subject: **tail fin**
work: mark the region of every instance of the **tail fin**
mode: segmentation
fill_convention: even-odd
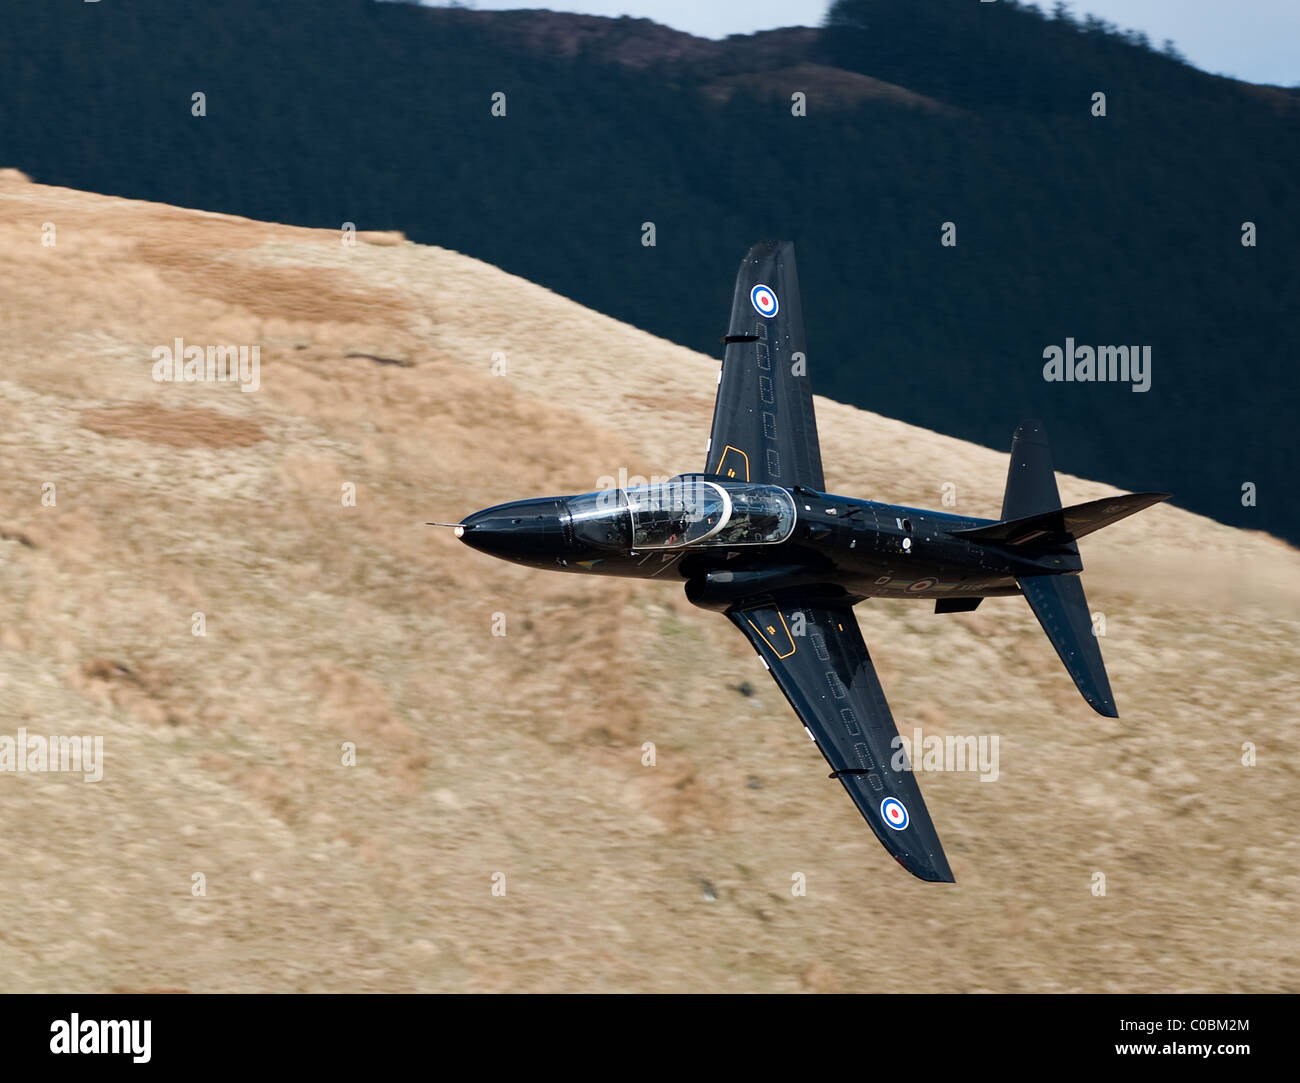
[[[1062,508],[1045,430],[1040,421],[1028,420],[1021,423],[1014,434],[1001,518],[1004,521],[1021,519]]]
[[[1062,508],[1045,431],[1040,421],[1023,421],[1014,434],[1001,522],[953,532],[957,536],[1008,549],[1024,546],[1020,551],[1027,560],[1044,551],[1067,554],[1074,571],[1079,570],[1077,539],[1166,498],[1170,494],[1156,493],[1129,494]],[[1081,580],[1074,574],[1045,574],[1019,576],[1016,581],[1083,697],[1100,715],[1118,717]]]
[[[1106,717],[1118,717],[1097,639],[1093,633],[1091,616],[1080,578],[1073,575],[1042,575],[1019,578],[1017,582],[1081,694],[1096,711]]]
[[[1039,421],[1028,420],[1021,423],[1014,434],[1001,518],[999,522],[985,526],[953,531],[954,535],[987,543],[1020,546],[1039,541],[1069,547],[1071,542],[1170,497],[1168,493],[1133,493],[1086,502],[1066,508],[1062,507],[1044,426]]]

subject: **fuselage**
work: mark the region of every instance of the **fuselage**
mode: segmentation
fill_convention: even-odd
[[[953,534],[995,521],[851,498],[804,489],[750,484],[712,475],[681,475],[661,485],[511,502],[476,512],[461,523],[457,534],[474,548],[526,566],[588,574],[685,581],[689,600],[707,608],[723,609],[742,598],[816,584],[857,601],[871,597],[966,599],[1019,593],[1016,575],[1078,573],[1078,556],[1062,550],[1027,560],[1005,547],[985,545]]]

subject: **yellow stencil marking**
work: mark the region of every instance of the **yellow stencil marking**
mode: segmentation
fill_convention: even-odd
[[[727,445],[724,450],[716,473],[731,478],[737,478],[738,470],[743,470],[743,477],[739,479],[748,482],[750,478],[748,456],[741,450],[731,445]],[[732,458],[732,463],[728,463],[728,458]],[[732,456],[739,457],[738,461]]]
[[[782,654],[778,647],[769,639],[760,628],[747,618],[747,622],[772,650],[778,659],[788,658],[796,652],[797,647],[782,614],[778,610],[778,617],[790,645],[790,650]],[[777,635],[774,625],[767,625],[767,632],[772,635]]]

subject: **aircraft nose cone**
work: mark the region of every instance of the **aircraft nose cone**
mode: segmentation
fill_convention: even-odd
[[[526,563],[537,561],[550,562],[567,551],[568,547],[560,503],[555,497],[512,502],[482,510],[466,517],[457,529],[457,535],[467,545],[482,552],[505,559]]]

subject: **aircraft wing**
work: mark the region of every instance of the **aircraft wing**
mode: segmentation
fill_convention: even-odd
[[[768,603],[750,607],[735,606],[726,614],[749,638],[840,781],[885,848],[909,871],[926,882],[954,882],[951,871],[911,770],[895,770],[894,762],[908,763],[893,744],[897,730],[850,604]],[[803,616],[801,636],[799,614]]]
[[[738,271],[705,471],[738,480],[824,490],[824,480],[809,376],[799,289],[793,247],[790,242],[761,242],[749,250]]]

